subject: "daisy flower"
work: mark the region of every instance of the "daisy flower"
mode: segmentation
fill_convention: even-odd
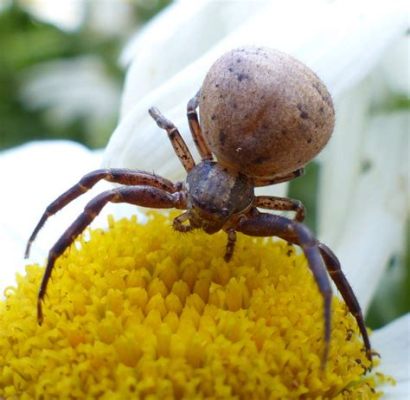
[[[408,209],[408,115],[397,107],[389,108],[390,100],[408,91],[402,80],[396,79],[408,41],[402,38],[406,28],[404,3],[319,1],[311,2],[241,2],[179,1],[168,8],[131,41],[122,58],[128,69],[119,124],[103,156],[68,142],[32,144],[0,154],[0,170],[13,172],[3,175],[3,188],[14,188],[1,198],[0,219],[4,273],[0,281],[6,297],[0,304],[0,366],[0,394],[3,398],[60,396],[111,398],[142,397],[186,397],[309,398],[313,397],[362,398],[384,394],[386,398],[405,398],[409,391],[410,316],[406,315],[371,334],[372,345],[383,357],[370,375],[363,374],[369,365],[361,350],[362,345],[353,320],[338,297],[333,300],[332,347],[325,371],[321,368],[320,356],[322,329],[321,300],[302,256],[283,243],[241,237],[232,265],[221,262],[221,236],[175,234],[170,229],[169,217],[150,214],[142,225],[136,218],[120,220],[120,215],[130,215],[136,208],[108,208],[103,212],[117,214],[103,229],[94,229],[58,261],[46,302],[45,325],[37,326],[35,318],[36,293],[43,269],[36,264],[29,265],[13,286],[13,274],[24,266],[21,257],[27,236],[46,205],[68,187],[70,180],[102,165],[145,169],[178,180],[182,172],[166,138],[149,118],[146,109],[155,104],[186,133],[185,104],[197,91],[210,64],[224,51],[243,44],[255,44],[282,49],[307,63],[326,82],[336,102],[337,124],[332,140],[320,158],[319,238],[334,248],[364,310],[368,307],[389,258],[403,250],[404,227]],[[33,248],[33,259],[40,259],[90,197],[84,196],[50,221]],[[286,193],[286,185],[279,185],[278,192]]]

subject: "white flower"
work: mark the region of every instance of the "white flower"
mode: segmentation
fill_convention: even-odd
[[[183,171],[166,137],[148,116],[147,109],[154,104],[180,127],[191,149],[194,145],[188,133],[185,112],[186,102],[196,93],[209,66],[225,50],[244,44],[258,44],[281,49],[304,61],[325,81],[334,97],[337,111],[337,126],[331,142],[320,158],[322,168],[319,206],[319,237],[336,251],[362,306],[366,311],[390,257],[403,249],[404,228],[408,214],[409,197],[408,158],[409,151],[408,114],[403,111],[387,111],[385,105],[395,94],[408,94],[408,84],[396,79],[406,53],[397,53],[397,45],[408,51],[408,39],[401,39],[406,29],[406,9],[403,1],[316,1],[308,2],[252,1],[178,1],[167,9],[132,40],[124,54],[124,60],[129,66],[123,97],[120,122],[105,152],[103,162],[107,166],[125,167],[152,170],[171,179],[181,179]],[[6,250],[3,255],[4,265],[15,267],[24,263],[19,257],[23,254],[26,239],[44,207],[85,171],[98,167],[98,156],[65,144],[56,144],[52,151],[45,144],[0,154],[1,171],[14,171],[3,177],[3,187],[14,189],[0,199],[0,234]],[[382,355],[381,370],[399,380],[397,386],[385,388],[389,398],[404,398],[410,391],[410,314],[373,333],[372,344]],[[49,223],[34,247],[47,249],[63,229],[74,215],[64,211],[65,219]],[[27,171],[17,168],[26,163],[31,166]],[[45,152],[56,156],[55,160],[46,159]],[[286,190],[286,185],[279,185],[281,193]],[[2,278],[1,287],[9,283]],[[84,198],[71,208],[83,203]]]
[[[365,311],[391,258],[404,250],[405,225],[409,214],[409,110],[389,110],[389,104],[395,97],[409,96],[408,61],[410,40],[404,36],[407,28],[407,5],[403,2],[363,1],[257,1],[220,1],[176,2],[161,14],[130,42],[123,56],[123,62],[129,66],[124,90],[120,122],[104,154],[104,165],[145,168],[175,179],[181,178],[182,170],[172,153],[166,137],[153,123],[146,111],[154,104],[184,132],[189,132],[185,116],[186,102],[196,93],[209,66],[219,55],[231,48],[246,44],[264,45],[285,51],[304,61],[324,80],[334,98],[337,118],[336,128],[330,143],[320,157],[321,169],[319,200],[319,237],[336,251]],[[286,191],[286,184],[275,188],[278,193]],[[193,148],[192,139],[186,134],[188,145]]]
[[[9,188],[4,191],[5,195],[0,196],[0,234],[2,265],[8,265],[7,269],[3,270],[0,279],[1,292],[7,286],[14,283],[15,272],[24,272],[24,267],[26,263],[23,259],[24,245],[34,225],[46,206],[78,178],[87,172],[98,167],[100,163],[101,153],[92,153],[82,146],[72,142],[60,141],[53,142],[36,142],[5,151],[0,153],[0,168],[2,172],[2,188]],[[80,201],[59,215],[46,226],[51,239],[59,236],[64,228],[70,223],[81,210]],[[50,244],[49,240],[41,235],[32,253],[33,259],[45,259]]]
[[[3,176],[3,187],[12,189],[7,192],[7,196],[0,197],[0,240],[2,248],[2,275],[0,279],[0,293],[9,285],[14,285],[14,276],[17,271],[22,273],[26,263],[23,259],[24,249],[29,235],[45,207],[83,174],[98,167],[101,161],[101,153],[88,151],[79,145],[69,142],[43,142],[31,144],[0,153],[0,170],[13,172]],[[396,386],[387,385],[382,389],[386,394],[386,398],[405,399],[410,389],[409,359],[410,355],[410,313],[374,332],[371,338],[373,348],[380,352],[382,359],[379,371],[392,376],[398,381]],[[73,219],[80,213],[84,203],[97,193],[105,188],[99,183],[95,191],[78,199],[48,221],[32,248],[32,258],[42,262],[47,255],[47,251]],[[135,213],[135,207],[130,206],[124,210],[115,205],[111,209],[108,205],[103,212],[92,225],[104,224],[107,212],[119,215]],[[370,284],[357,294],[369,299],[375,294]],[[364,279],[371,282],[372,278],[370,270],[366,270]],[[373,250],[368,248],[370,259]],[[356,282],[351,279],[351,283],[355,288]],[[27,164],[27,168],[20,167]]]

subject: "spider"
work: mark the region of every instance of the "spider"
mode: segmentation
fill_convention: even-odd
[[[175,125],[163,116],[157,108],[150,108],[149,113],[159,127],[166,131],[176,154],[187,173],[186,181],[175,183],[149,172],[125,169],[100,169],[89,173],[48,206],[34,230],[28,242],[25,254],[28,258],[31,244],[47,219],[101,180],[105,180],[123,185],[100,194],[90,201],[80,215],[62,235],[50,250],[45,271],[38,294],[37,311],[38,324],[43,322],[42,304],[55,262],[94,219],[107,203],[128,203],[144,207],[164,209],[174,208],[185,211],[173,220],[173,228],[181,233],[200,228],[210,235],[222,230],[228,235],[224,258],[227,263],[233,257],[237,231],[252,236],[276,236],[301,247],[324,301],[324,361],[328,355],[331,332],[331,307],[332,291],[328,275],[330,276],[356,320],[364,342],[367,356],[371,361],[371,347],[358,301],[342,270],[337,257],[325,244],[321,243],[303,223],[305,212],[303,204],[299,201],[284,197],[254,195],[254,188],[289,181],[301,175],[304,167],[324,146],[332,133],[334,121],[333,104],[325,86],[307,66],[285,54],[268,48],[244,47],[225,53],[210,69],[199,92],[187,104],[187,116],[190,130],[201,159],[197,164]],[[295,212],[294,219],[259,211],[261,209],[291,211]]]

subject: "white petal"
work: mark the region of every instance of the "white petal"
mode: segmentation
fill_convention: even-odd
[[[318,215],[317,219],[319,235],[329,246],[334,247],[337,243],[345,227],[346,217],[351,209],[352,197],[357,186],[357,181],[362,165],[364,133],[368,127],[368,119],[371,82],[367,79],[341,96],[335,105],[336,111],[336,121],[335,128],[330,141],[320,156],[321,166],[318,199]]]
[[[381,354],[381,363],[377,370],[385,374],[393,377],[397,382],[397,386],[386,385],[382,387],[386,399],[408,399],[410,394],[410,314],[407,314],[384,327],[374,332],[371,338],[373,348]]]
[[[336,125],[331,140],[319,157],[322,162],[321,179],[319,189],[319,211],[318,224],[321,235],[332,246],[336,243],[345,226],[346,216],[351,208],[351,200],[354,194],[360,172],[363,166],[367,161],[363,152],[364,142],[364,134],[368,128],[369,116],[374,115],[375,111],[379,112],[389,104],[394,96],[406,94],[408,82],[402,77],[405,76],[404,70],[407,66],[409,53],[401,50],[407,46],[410,40],[406,38],[402,38],[384,54],[383,61],[361,82],[352,89],[347,91],[335,101],[336,113]]]
[[[269,1],[259,1],[255,2],[245,1],[210,1],[198,0],[196,1],[184,1],[174,2],[161,13],[138,34],[128,44],[123,54],[122,59],[123,64],[131,64],[127,74],[123,97],[122,115],[124,115],[140,98],[172,77],[184,68],[198,59],[215,44],[255,14],[260,12],[261,7]]]
[[[23,258],[25,244],[35,225],[38,221],[46,206],[85,173],[99,166],[101,152],[91,152],[82,146],[72,142],[58,141],[60,142],[37,142],[22,146],[0,153],[0,168],[2,172],[2,187],[6,189],[0,198],[0,238],[2,249],[2,273],[0,279],[0,294],[5,287],[13,283],[16,271],[22,272],[27,262]],[[46,256],[47,251],[64,230],[80,211],[85,199],[67,208],[64,212],[50,219],[32,247],[32,259],[41,260]]]
[[[346,206],[343,201],[347,202],[348,208],[342,230],[342,235],[331,245],[340,258],[344,270],[354,289],[363,308],[367,308],[387,264],[392,255],[400,254],[404,244],[406,216],[408,211],[410,183],[408,175],[409,165],[409,138],[408,134],[409,114],[402,112],[380,115],[372,118],[362,143],[363,151],[361,160],[369,165],[369,169],[364,171],[355,182],[356,186],[350,199],[342,199],[342,203],[336,201],[326,207],[342,208]],[[346,163],[349,163],[349,155],[345,153]],[[327,185],[326,190],[332,190],[332,185]],[[327,238],[321,235],[322,240],[326,242]]]
[[[389,87],[396,93],[405,96],[410,96],[410,79],[409,75],[410,65],[410,38],[408,34],[407,36],[401,38],[389,52],[383,60],[382,68]]]

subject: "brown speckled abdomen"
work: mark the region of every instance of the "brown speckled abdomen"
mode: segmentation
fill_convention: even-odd
[[[202,86],[199,104],[200,122],[204,135],[212,151],[222,165],[238,170],[251,177],[271,177],[294,171],[304,165],[320,152],[330,138],[334,125],[334,111],[331,97],[324,84],[308,67],[290,56],[275,50],[266,48],[244,47],[228,52],[215,62],[208,73]]]

